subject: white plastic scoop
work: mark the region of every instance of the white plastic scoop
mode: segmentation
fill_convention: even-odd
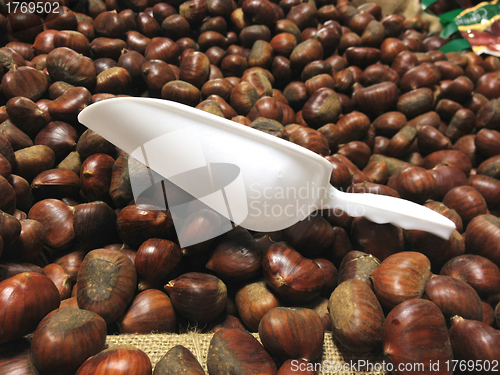
[[[277,231],[288,227],[305,218],[318,209],[337,208],[354,217],[362,216],[376,223],[390,223],[405,229],[416,229],[430,232],[447,240],[456,227],[452,221],[424,206],[405,200],[382,195],[345,193],[328,184],[333,166],[322,157],[302,147],[260,131],[179,103],[159,99],[123,97],[101,101],[87,107],[78,116],[79,121],[159,174],[163,178],[167,179],[228,219],[248,229],[263,232]]]

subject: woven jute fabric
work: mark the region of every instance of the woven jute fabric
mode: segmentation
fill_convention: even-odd
[[[130,345],[138,348],[142,350],[148,355],[151,360],[153,367],[169,349],[177,345],[182,345],[191,351],[196,357],[208,375],[206,363],[209,346],[213,334],[209,334],[193,332],[183,334],[150,334],[146,335],[132,334],[111,335],[107,337],[107,345],[110,347],[122,345]],[[389,373],[375,370],[382,368],[382,364],[384,359],[381,355],[351,353],[344,348],[334,339],[330,333],[326,331],[322,356],[317,362],[319,374],[358,375],[385,375]],[[359,366],[367,363],[364,369]],[[258,334],[253,335],[258,339]]]

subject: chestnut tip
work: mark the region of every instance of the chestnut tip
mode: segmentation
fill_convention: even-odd
[[[453,326],[453,324],[455,324],[459,323],[465,320],[463,319],[465,318],[460,317],[462,316],[456,315],[451,318],[450,319],[450,320]]]

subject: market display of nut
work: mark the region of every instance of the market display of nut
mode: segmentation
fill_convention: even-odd
[[[428,25],[418,17],[385,14],[377,2],[355,6],[348,0],[90,0],[85,2],[55,0],[41,3],[0,2],[0,374],[203,374],[206,367],[209,374],[322,374],[326,339],[353,358],[383,357],[394,374],[494,373],[500,364],[500,58],[465,52],[440,52],[446,40],[428,31]],[[323,210],[280,232],[258,233],[239,227],[215,238],[183,248],[179,242],[170,208],[135,198],[130,179],[150,179],[143,165],[76,120],[84,107],[120,96],[144,96],[180,102],[292,142],[324,157],[332,166],[331,184],[342,191],[391,195],[424,205],[452,220],[457,226],[448,241],[428,233],[350,217],[338,209]],[[166,349],[157,365],[139,348],[129,346],[105,347],[106,336],[130,333],[181,335],[193,328],[212,333],[206,363],[182,345]],[[210,228],[212,216],[201,213],[192,218],[182,235],[197,235]]]

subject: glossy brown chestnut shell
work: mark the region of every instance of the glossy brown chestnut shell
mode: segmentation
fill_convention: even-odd
[[[467,319],[472,319],[482,321],[483,317],[483,311],[481,299],[475,290],[464,281],[447,276],[436,275],[432,275],[426,284],[425,288],[425,292],[428,298],[440,308],[444,316],[448,319],[456,315],[458,315]]]
[[[145,334],[153,332],[161,333],[166,332],[175,332],[177,329],[177,324],[175,312],[172,304],[168,296],[162,291],[155,289],[149,289],[138,294],[135,298],[125,314],[118,323],[121,333],[140,333]]]
[[[453,355],[450,340],[445,320],[439,308],[431,301],[420,299],[410,299],[396,306],[388,315],[384,324],[384,338],[383,342],[384,352],[392,362],[395,368],[400,367],[398,374],[410,374],[414,372],[406,370],[400,364],[422,364],[423,371],[430,373],[433,363],[440,363],[436,367],[440,369],[439,374],[452,374],[454,369],[445,365],[451,362]]]
[[[145,241],[139,248],[135,257],[135,266],[139,276],[141,279],[151,285],[154,285],[169,275],[180,262],[182,254],[181,248],[175,243],[164,239],[152,238]]]
[[[194,272],[188,272],[175,279],[164,286],[176,310],[188,319],[200,323],[204,323],[212,321],[220,315],[226,307],[227,295],[227,287],[220,279],[215,276],[209,274]]]
[[[17,338],[21,337],[35,329],[39,322],[51,311],[58,308],[60,303],[60,298],[58,290],[51,280],[43,274],[31,272],[23,272],[0,282],[0,308],[4,312],[0,318],[0,343],[4,343]]]
[[[96,71],[93,62],[90,58],[84,56],[67,47],[59,47],[50,52],[47,57],[47,69],[51,77],[55,81],[63,81],[78,86],[90,87],[95,83],[96,77]]]
[[[457,278],[464,281],[473,287],[478,292],[480,296],[485,296],[500,293],[500,270],[498,266],[490,260],[482,256],[473,254],[465,254],[453,258],[446,263],[441,269],[440,274]]]
[[[323,326],[320,318],[318,314],[312,310],[304,308],[293,308],[277,307],[266,313],[259,324],[259,336],[264,347],[272,354],[281,358],[285,358],[302,359],[312,361],[319,357],[322,353],[324,336]]]
[[[39,131],[34,139],[34,143],[37,145],[44,145],[49,147],[54,151],[57,161],[62,160],[71,151],[76,148],[77,133],[74,127],[67,123],[60,121],[52,121]]]
[[[425,255],[415,252],[400,252],[392,255],[385,259],[370,275],[372,279],[375,293],[384,307],[392,308],[403,301],[414,298],[419,298],[423,294],[426,283],[430,276],[430,261]]]
[[[471,253],[483,256],[496,264],[500,264],[500,246],[499,242],[500,238],[500,219],[493,215],[480,215],[473,218],[467,227],[465,235],[467,248]]]
[[[312,300],[320,294],[324,281],[324,276],[319,266],[313,261],[304,257],[284,242],[279,242],[270,246],[263,258],[263,266],[264,276],[269,286],[281,296],[287,299],[294,301],[306,302]]]
[[[34,204],[28,213],[28,218],[35,220],[41,223],[45,229],[46,233],[45,240],[46,245],[55,250],[64,250],[71,246],[75,238],[75,235],[73,225],[73,213],[67,205],[61,201],[56,199],[45,199]]]
[[[32,359],[37,368],[44,373],[73,374],[87,358],[96,354],[104,348],[106,337],[106,323],[100,316],[90,311],[71,307],[62,307],[48,314],[39,324],[33,336],[31,347]]]
[[[245,229],[241,227],[237,227],[221,236],[217,244],[206,265],[207,268],[214,271],[217,275],[223,279],[236,280],[241,280],[250,279],[258,275],[261,269],[262,259],[262,254],[253,236]]]
[[[500,333],[492,327],[480,321],[465,319],[459,316],[452,317],[452,325],[450,331],[450,338],[455,358],[460,361],[476,363],[482,363],[486,365],[482,370],[472,367],[467,367],[470,373],[479,374],[484,374],[491,373],[492,368],[500,356]]]
[[[108,348],[85,361],[75,374],[78,375],[89,375],[99,373],[105,374],[106,373],[112,372],[118,375],[130,374],[132,368],[134,371],[134,375],[150,375],[152,372],[152,366],[149,357],[141,350],[132,346],[122,345]]]
[[[120,236],[124,242],[133,248],[137,248],[146,240],[150,238],[158,238],[173,239],[173,222],[169,210],[159,210],[158,207],[146,204],[140,204],[138,205],[131,205],[122,209],[118,215],[117,222],[117,228]]]

